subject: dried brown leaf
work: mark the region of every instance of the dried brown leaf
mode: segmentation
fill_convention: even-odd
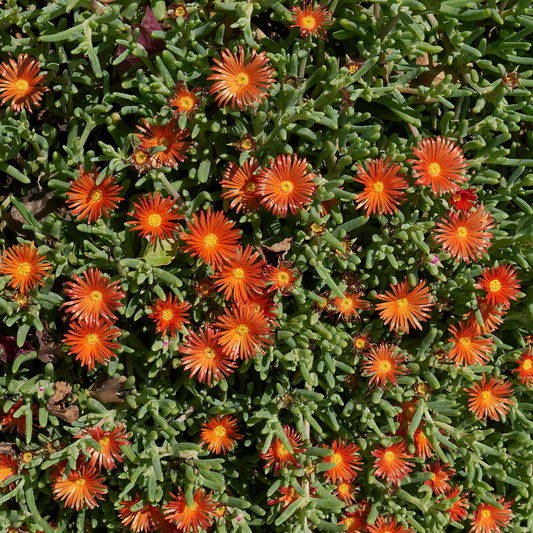
[[[49,412],[59,418],[69,423],[77,421],[79,417],[79,408],[75,405],[69,405],[72,389],[72,385],[63,381],[56,381],[53,386],[55,393],[48,401],[46,406]]]
[[[127,380],[127,378],[123,376],[113,379],[108,379],[104,373],[101,373],[98,377],[97,381],[90,386],[88,390],[88,395],[96,399],[102,403],[124,403],[124,384]]]

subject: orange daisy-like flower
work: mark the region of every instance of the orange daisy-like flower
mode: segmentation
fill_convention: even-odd
[[[12,98],[11,107],[13,111],[19,112],[26,107],[32,114],[31,104],[39,106],[43,94],[49,88],[37,85],[44,80],[47,75],[39,75],[39,62],[26,54],[18,56],[17,61],[11,58],[9,59],[10,65],[3,63],[0,64],[0,97],[3,97],[1,104]]]
[[[89,428],[83,431],[82,434],[74,436],[74,438],[82,438],[88,435],[97,442],[102,448],[101,452],[92,448],[88,448],[92,455],[90,465],[95,466],[97,462],[100,470],[104,467],[109,471],[118,467],[114,461],[123,462],[120,446],[131,445],[127,439],[131,436],[127,432],[127,428],[121,423],[117,422],[116,427],[111,431],[104,431],[101,427]]]
[[[400,429],[407,431],[409,428],[411,421],[416,413],[417,409],[418,400],[419,399],[415,398],[406,402],[402,402],[397,406],[402,409],[400,413],[396,414],[398,421]]]
[[[386,519],[380,516],[376,520],[375,524],[369,525],[367,531],[370,533],[414,533],[414,530],[411,528],[405,528],[402,524],[397,522],[396,518],[393,518],[388,514]]]
[[[454,469],[446,468],[450,466],[447,464],[441,465],[440,461],[437,460],[432,466],[424,466],[424,472],[433,472],[433,477],[429,480],[425,481],[424,484],[429,486],[435,494],[439,493],[443,494],[451,490],[451,486],[448,482],[455,473]]]
[[[260,197],[259,194],[259,176],[254,172],[259,168],[259,164],[253,157],[245,161],[242,167],[240,167],[231,161],[228,168],[225,172],[223,178],[220,183],[225,190],[222,194],[223,198],[231,199],[230,209],[236,208],[237,213],[242,210],[244,213],[258,210]]]
[[[89,371],[94,369],[95,361],[104,364],[117,355],[111,350],[116,350],[120,349],[120,344],[113,341],[121,335],[121,330],[107,323],[102,323],[91,318],[85,319],[80,323],[76,323],[72,324],[69,331],[62,340],[71,347],[69,353],[76,354],[76,360],[80,361],[82,366],[87,366]]]
[[[434,304],[432,296],[429,289],[424,281],[419,282],[417,286],[410,291],[410,286],[407,280],[397,285],[391,285],[392,293],[387,291],[383,294],[377,295],[377,298],[385,302],[376,305],[376,310],[380,311],[379,316],[384,321],[385,325],[390,323],[390,332],[394,329],[397,333],[401,330],[409,333],[410,325],[421,330],[422,328],[420,321],[425,321],[431,316],[425,311],[429,311]]]
[[[138,493],[132,501],[121,501],[119,504],[125,506],[118,511],[118,515],[124,527],[130,527],[133,532],[148,532],[155,531],[159,526],[164,517],[160,510],[149,502],[143,502],[143,506],[138,510],[132,512],[132,508],[141,502],[141,498]]]
[[[333,455],[322,459],[324,463],[335,464],[334,468],[324,472],[327,481],[335,483],[347,482],[355,478],[358,474],[357,470],[361,470],[362,461],[358,453],[359,447],[355,444],[342,443],[340,436],[338,442],[334,441],[332,445]],[[327,449],[327,446],[322,446]]]
[[[416,185],[426,186],[431,185],[434,196],[449,192],[455,192],[460,189],[459,185],[467,181],[468,177],[465,174],[465,170],[468,166],[460,148],[455,146],[454,142],[440,136],[435,139],[426,138],[421,140],[417,148],[413,148],[414,155],[419,159],[408,160],[408,162],[413,163],[413,174],[417,178]]]
[[[365,206],[366,212],[366,216],[376,213],[383,214],[392,214],[398,211],[398,207],[405,199],[405,191],[409,185],[399,174],[400,168],[400,164],[393,164],[388,168],[389,161],[387,157],[384,163],[383,159],[373,159],[368,162],[368,171],[358,164],[359,174],[353,179],[365,186],[363,193],[358,193],[356,209]]]
[[[7,454],[0,454],[0,484],[9,479],[9,478],[18,474],[18,463],[16,459],[11,455]],[[8,487],[9,492],[15,488],[14,483],[10,483]]]
[[[16,417],[13,415],[23,406],[23,401],[21,398],[11,407],[7,413],[0,415],[1,421],[1,427],[2,431],[11,433],[16,429],[18,435],[22,437],[26,435],[26,415],[22,414]],[[34,403],[32,406],[33,419],[32,430],[36,425],[35,421],[38,417],[38,413],[39,409],[38,404]]]
[[[485,339],[479,336],[479,327],[474,317],[467,321],[459,324],[459,330],[454,326],[449,326],[448,330],[454,336],[447,341],[454,343],[454,347],[450,351],[448,355],[455,363],[463,365],[484,364],[489,360],[492,349],[494,343],[493,339]]]
[[[455,502],[451,508],[447,510],[452,522],[461,522],[468,515],[468,511],[469,505],[467,498],[461,496],[461,491],[459,486],[456,486],[454,489],[446,494],[446,498],[449,500],[453,498],[459,497],[459,499]]]
[[[217,417],[211,419],[208,423],[202,424],[201,438],[203,442],[208,444],[208,450],[216,454],[225,453],[232,450],[237,440],[244,438],[235,428],[237,424],[237,419],[228,415],[224,416],[221,420],[219,414]]]
[[[81,220],[88,216],[88,223],[98,220],[102,217],[102,212],[107,218],[110,212],[114,210],[122,199],[119,194],[123,187],[115,184],[115,180],[113,176],[106,176],[101,183],[97,185],[99,174],[95,164],[92,173],[87,173],[83,167],[78,177],[75,181],[70,181],[70,190],[65,193],[69,198],[65,201],[72,206],[72,215],[79,215],[77,220]]]
[[[470,211],[472,207],[474,207],[477,201],[477,197],[476,190],[472,188],[469,188],[465,190],[461,189],[454,193],[450,199],[450,203],[454,209],[458,211],[462,211],[466,212]]]
[[[207,80],[217,80],[210,89],[210,94],[218,93],[215,98],[218,102],[219,107],[223,107],[231,101],[232,109],[235,110],[235,103],[242,110],[256,102],[261,102],[267,98],[266,92],[275,81],[274,75],[275,69],[270,64],[265,52],[258,53],[253,49],[250,58],[245,62],[245,53],[243,47],[239,44],[239,52],[233,55],[229,49],[222,51],[222,61],[213,59],[217,66],[210,67],[215,73],[208,77]]]
[[[180,115],[185,114],[189,117],[193,116],[197,110],[201,102],[203,89],[199,87],[194,87],[191,92],[184,83],[183,81],[178,81],[173,90],[173,96],[168,98],[167,103],[174,111],[173,118],[175,119]]]
[[[349,512],[344,514],[344,518],[337,525],[347,525],[346,533],[363,533],[367,531],[368,525],[365,518],[358,513]]]
[[[432,456],[431,450],[435,450],[433,446],[428,439],[422,427],[418,427],[414,435],[415,453],[424,460]]]
[[[340,318],[347,322],[353,319],[357,321],[360,320],[360,316],[358,312],[359,309],[365,310],[369,310],[371,306],[370,302],[360,299],[362,295],[362,292],[357,292],[349,290],[344,294],[344,298],[336,297],[333,301]]]
[[[149,309],[153,312],[149,316],[156,324],[156,333],[162,333],[165,338],[169,329],[173,338],[175,338],[176,334],[185,324],[189,324],[188,316],[187,312],[191,306],[188,302],[179,302],[177,295],[169,293],[164,301],[157,297],[155,304]]]
[[[505,506],[503,509],[499,509],[489,504],[482,504],[474,511],[474,515],[471,523],[471,527],[470,531],[474,533],[500,533],[501,527],[505,527],[512,520],[512,512],[508,503],[506,504],[501,498],[497,501]]]
[[[494,305],[501,305],[505,307],[510,307],[510,300],[516,300],[521,287],[515,271],[509,264],[495,268],[493,267],[484,269],[479,283],[475,286],[488,292],[485,300]]]
[[[324,26],[333,24],[333,13],[325,8],[326,7],[319,3],[313,8],[312,1],[303,1],[303,8],[296,6],[290,8],[294,24],[287,27],[290,28],[300,28],[301,39],[305,39],[308,35],[312,34],[322,39],[326,37],[327,33]]]
[[[193,214],[193,221],[188,223],[189,233],[180,233],[180,239],[184,240],[188,244],[184,248],[185,252],[190,253],[193,257],[198,255],[205,263],[211,264],[215,268],[223,264],[223,260],[233,257],[236,246],[239,240],[239,230],[232,229],[235,223],[226,218],[222,211],[213,213],[208,208],[207,215],[203,212],[200,213],[200,219]]]
[[[441,219],[436,225],[434,240],[441,243],[444,250],[448,251],[455,258],[458,263],[462,258],[468,265],[471,259],[475,261],[482,257],[490,246],[493,234],[487,231],[487,230],[495,226],[489,213],[484,211],[483,206],[479,206],[473,213],[460,213],[450,212],[447,217]]]
[[[272,297],[267,294],[253,295],[247,305],[251,306],[256,312],[262,311],[264,315],[268,322],[276,323],[277,316],[277,312],[278,304],[273,301]]]
[[[409,371],[401,366],[406,360],[406,356],[396,352],[396,346],[388,346],[386,343],[379,343],[379,345],[370,347],[369,353],[368,351],[363,362],[363,371],[367,376],[372,375],[369,385],[374,382],[384,388],[388,388],[386,385],[387,379],[393,386],[397,386],[397,376],[408,374]]]
[[[207,326],[204,331],[200,331],[200,337],[193,332],[185,339],[184,345],[179,348],[179,352],[188,355],[182,359],[181,364],[185,366],[185,370],[191,370],[190,379],[197,373],[199,382],[203,384],[207,380],[208,385],[211,386],[211,382],[220,380],[233,373],[237,366],[235,362],[225,355],[219,341],[220,333],[216,332],[211,328]]]
[[[505,415],[509,410],[507,405],[514,405],[513,401],[506,396],[512,394],[513,390],[510,384],[505,382],[503,377],[499,381],[496,376],[487,383],[485,374],[484,372],[481,384],[476,383],[469,389],[465,388],[464,390],[469,393],[470,397],[469,402],[469,410],[475,414],[480,419],[486,419],[487,415],[493,420],[499,421],[499,415]]]
[[[86,506],[90,509],[99,506],[95,498],[103,500],[103,495],[107,493],[107,487],[102,483],[106,479],[98,473],[92,465],[84,464],[79,469],[70,471],[65,480],[61,475],[54,479],[52,486],[55,500],[65,501],[65,507],[74,508],[78,511]]]
[[[71,288],[65,288],[65,293],[71,300],[64,304],[65,307],[70,307],[69,311],[73,313],[72,318],[79,318],[83,319],[88,318],[98,319],[103,316],[106,320],[116,320],[117,317],[113,314],[116,309],[120,307],[120,300],[125,298],[126,294],[119,289],[121,286],[119,280],[112,283],[109,279],[105,278],[99,270],[91,267],[88,272],[84,270],[85,281],[75,274],[72,276],[77,283],[69,282],[65,284]]]
[[[272,282],[272,286],[270,287],[268,292],[278,291],[285,295],[289,295],[295,287],[295,282],[300,278],[300,273],[297,268],[290,269],[292,262],[285,264],[287,263],[280,262],[277,268],[271,265],[266,268],[265,277],[267,282]]]
[[[220,270],[212,276],[216,279],[214,285],[218,287],[218,292],[224,290],[224,296],[227,302],[233,297],[237,303],[247,303],[254,293],[261,293],[266,286],[263,270],[266,262],[262,260],[257,252],[253,253],[253,248],[248,245],[244,250],[239,245],[236,249],[235,254],[229,261],[225,262]]]
[[[288,425],[284,425],[283,428],[285,434],[293,450],[292,453],[288,451],[280,438],[276,437],[273,440],[266,454],[261,454],[262,459],[269,461],[264,468],[266,469],[274,463],[274,474],[277,475],[279,469],[286,467],[289,463],[297,467],[301,467],[300,463],[298,463],[294,455],[295,454],[307,451],[307,448],[299,448],[303,445],[302,437],[293,428]]]
[[[1,258],[0,273],[4,275],[8,275],[12,278],[8,285],[14,288],[19,288],[20,292],[24,294],[31,290],[38,285],[44,285],[43,278],[51,276],[46,272],[51,269],[52,265],[44,260],[46,256],[40,255],[32,242],[29,246],[25,244],[21,245],[16,245],[4,251]]]
[[[225,309],[223,314],[215,325],[221,330],[219,342],[224,352],[233,359],[241,358],[246,360],[256,356],[257,352],[264,354],[263,346],[272,342],[267,337],[271,334],[271,329],[263,313],[257,311],[249,305],[236,307],[231,310]]]
[[[281,492],[282,496],[275,500],[269,500],[267,505],[271,506],[279,503],[283,503],[283,506],[280,511],[281,513],[292,503],[300,498],[300,494],[295,490],[294,486],[287,487],[280,487],[279,491]],[[310,487],[309,494],[312,498],[317,489],[313,487]]]
[[[177,525],[180,531],[188,532],[192,529],[197,533],[199,527],[205,530],[209,529],[213,522],[212,516],[216,516],[216,505],[212,499],[212,493],[206,494],[206,490],[198,488],[194,495],[194,502],[192,506],[188,508],[183,490],[179,487],[179,496],[169,493],[174,500],[163,506],[167,520]]]
[[[405,460],[414,456],[406,451],[405,440],[384,448],[378,445],[375,450],[371,452],[376,459],[373,466],[377,469],[375,473],[376,477],[386,478],[387,483],[399,484],[401,480],[408,476],[411,471],[414,464]]]
[[[481,327],[475,318],[475,311],[473,310],[463,316],[474,321],[478,332],[478,334],[486,334],[491,333],[497,329],[503,322],[503,318],[507,312],[498,310],[495,306],[489,303],[481,297],[477,296],[478,307],[484,324]]]
[[[136,127],[146,135],[136,134],[141,143],[142,148],[147,149],[152,149],[159,146],[164,146],[165,150],[152,155],[155,160],[158,167],[177,167],[179,162],[183,162],[193,143],[189,141],[181,141],[191,133],[188,129],[182,130],[176,130],[178,123],[174,118],[165,125],[157,125],[153,124],[149,125],[143,117],[144,128],[138,126]]]
[[[312,202],[316,187],[313,181],[316,177],[313,172],[307,173],[307,160],[299,158],[295,155],[278,155],[275,161],[271,161],[270,167],[262,170],[260,174],[260,187],[259,191],[262,197],[261,203],[275,215],[286,217],[288,208],[295,215],[302,207]]]
[[[351,505],[351,503],[356,501],[355,497],[355,493],[356,487],[350,482],[340,482],[337,487],[333,494],[339,499],[344,501],[347,506]]]
[[[524,352],[521,357],[516,361],[520,366],[512,371],[514,373],[518,372],[521,383],[529,387],[533,381],[533,356],[531,352],[531,347],[528,347],[527,351]]]
[[[134,226],[129,231],[139,230],[142,237],[150,236],[152,243],[158,237],[162,239],[173,237],[173,233],[179,229],[179,225],[176,221],[182,217],[178,209],[174,209],[176,200],[169,197],[163,198],[160,192],[156,192],[153,198],[150,191],[148,199],[141,197],[139,204],[133,203],[134,212],[127,214],[135,217],[134,221],[127,222],[125,223]]]

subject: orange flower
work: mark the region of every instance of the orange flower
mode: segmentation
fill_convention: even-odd
[[[397,522],[396,518],[393,518],[388,514],[386,519],[380,516],[376,520],[375,524],[369,524],[367,531],[370,533],[414,533],[414,530],[411,528],[405,528],[402,524]]]
[[[455,146],[454,142],[439,136],[435,139],[426,138],[421,141],[417,148],[413,148],[414,155],[419,159],[408,160],[409,163],[414,163],[413,168],[413,175],[418,178],[415,184],[424,186],[431,185],[434,196],[449,192],[455,192],[460,189],[459,185],[467,181],[468,177],[465,174],[465,170],[468,166],[460,148]]]
[[[344,298],[336,297],[333,301],[340,318],[347,322],[351,321],[353,319],[359,322],[360,316],[357,309],[369,310],[371,308],[371,304],[367,301],[360,299],[363,293],[361,292],[356,292],[352,290],[349,290],[344,294]]]
[[[172,119],[165,125],[148,124],[144,118],[142,118],[145,128],[138,126],[136,127],[146,135],[136,134],[141,143],[141,147],[145,149],[152,149],[159,146],[164,146],[165,150],[152,155],[156,162],[157,168],[162,167],[177,167],[179,162],[183,162],[193,143],[189,141],[181,141],[191,133],[188,129],[182,130],[176,130],[178,123],[176,120]]]
[[[469,503],[466,498],[461,496],[461,491],[459,486],[456,486],[452,491],[446,494],[446,498],[449,500],[453,498],[459,497],[459,499],[455,502],[451,508],[447,510],[448,513],[452,522],[461,522],[468,514]]]
[[[337,443],[335,440],[332,445],[333,455],[322,459],[324,463],[335,464],[334,468],[324,472],[327,481],[335,483],[348,482],[355,478],[358,474],[357,470],[361,470],[362,461],[358,453],[359,447],[355,444],[342,443],[340,436]],[[327,449],[327,446],[323,444],[323,447]]]
[[[503,311],[499,311],[496,307],[489,303],[480,296],[476,296],[479,310],[483,321],[483,325],[481,328],[475,317],[475,311],[473,310],[463,316],[474,321],[478,334],[486,334],[491,333],[497,329],[503,322],[503,317],[506,313]]]
[[[185,114],[189,117],[193,116],[196,112],[200,104],[202,98],[201,94],[203,89],[199,87],[195,87],[190,92],[183,81],[178,81],[173,90],[173,96],[168,98],[167,102],[170,107],[175,109],[174,110],[173,118],[175,119],[180,115]],[[197,92],[201,95],[196,96]]]
[[[533,381],[533,356],[531,352],[531,347],[528,347],[527,351],[524,351],[520,358],[516,361],[520,366],[512,371],[513,373],[518,372],[521,383],[529,387]]]
[[[155,304],[149,308],[152,312],[149,318],[156,323],[156,333],[162,333],[165,338],[169,329],[173,339],[178,331],[182,329],[184,325],[190,323],[187,317],[187,312],[191,306],[188,302],[178,302],[178,296],[169,293],[164,301],[156,297]]]
[[[459,190],[450,198],[450,202],[453,208],[459,211],[469,212],[476,203],[478,198],[477,197],[476,190],[472,188],[469,188],[465,190]]]
[[[225,309],[224,314],[215,325],[221,329],[220,339],[219,341],[225,354],[229,355],[233,359],[241,358],[246,360],[256,356],[257,352],[264,354],[263,346],[272,342],[266,337],[271,334],[271,329],[263,313],[257,311],[249,305],[241,307],[235,307],[231,310]]]
[[[367,531],[368,525],[365,519],[358,513],[349,512],[344,514],[344,518],[337,525],[347,525],[346,533],[363,533]]]
[[[490,304],[499,305],[506,307],[510,307],[510,300],[516,300],[521,287],[517,278],[516,271],[508,264],[503,266],[487,268],[483,270],[481,280],[475,287],[487,291],[486,299]]]
[[[86,506],[90,509],[99,506],[95,498],[103,500],[103,495],[107,493],[107,488],[102,482],[106,479],[102,476],[100,477],[94,467],[87,464],[82,464],[79,469],[70,471],[65,480],[61,475],[54,479],[52,486],[55,500],[65,501],[65,507],[74,508],[78,511]]]
[[[397,333],[401,330],[409,333],[410,325],[422,330],[422,326],[420,321],[425,321],[431,316],[425,311],[429,311],[434,304],[433,298],[425,281],[421,281],[412,291],[409,291],[409,283],[407,280],[397,285],[391,285],[392,291],[375,296],[386,303],[376,304],[376,310],[380,310],[379,315],[386,325],[390,323],[390,332],[393,328]]]
[[[24,294],[31,290],[38,285],[44,285],[43,278],[51,276],[46,272],[53,267],[50,263],[44,261],[45,256],[40,255],[32,242],[30,246],[26,244],[16,245],[4,251],[2,255],[0,267],[0,273],[4,275],[8,275],[12,278],[8,285],[16,289],[20,287],[20,292]]]
[[[308,35],[312,34],[322,39],[326,37],[327,33],[322,26],[333,25],[333,13],[325,8],[322,4],[318,3],[314,9],[312,5],[312,0],[308,1],[303,1],[303,9],[298,6],[293,6],[288,10],[291,11],[294,24],[287,27],[290,28],[300,27],[301,39],[305,39]]]
[[[87,366],[89,371],[95,369],[95,360],[101,363],[105,363],[117,355],[111,351],[120,349],[120,344],[113,341],[121,335],[121,330],[107,323],[100,323],[100,321],[91,319],[85,319],[80,323],[75,323],[70,326],[70,329],[63,339],[63,342],[70,346],[69,354],[76,354],[76,360],[80,361],[82,366]]]
[[[187,245],[183,249],[185,252],[190,253],[193,257],[198,255],[205,263],[209,263],[215,268],[222,265],[224,259],[232,258],[239,239],[239,230],[232,229],[235,223],[226,218],[222,211],[213,213],[208,208],[207,215],[202,211],[199,219],[193,214],[193,222],[188,222],[188,227],[191,233],[180,233],[180,239],[186,241]]]
[[[444,250],[448,251],[455,258],[458,263],[461,258],[469,265],[470,259],[475,261],[482,257],[483,253],[486,253],[491,244],[493,234],[486,231],[495,226],[490,215],[490,214],[484,211],[483,206],[479,206],[473,213],[460,213],[450,212],[447,217],[441,219],[436,225],[435,233],[434,237],[435,241],[441,243]]]
[[[387,388],[386,384],[387,378],[393,386],[397,386],[397,376],[408,374],[408,370],[399,366],[406,361],[406,356],[396,352],[396,347],[390,346],[384,343],[380,343],[377,347],[372,346],[366,355],[363,364],[363,371],[366,376],[373,374],[369,384],[370,385],[374,382],[383,388]]]
[[[284,295],[289,295],[295,287],[295,283],[301,275],[297,268],[290,269],[292,262],[287,264],[280,261],[277,268],[271,265],[267,267],[265,274],[265,278],[267,282],[272,282],[272,286],[270,287],[268,292],[279,291]]]
[[[487,415],[493,420],[499,421],[499,415],[505,415],[508,411],[507,405],[514,405],[514,402],[505,396],[512,394],[513,390],[510,384],[505,382],[503,377],[499,381],[496,376],[487,383],[485,373],[483,374],[481,385],[474,383],[471,389],[463,389],[470,394],[469,405],[469,410],[475,414],[480,419],[486,419]]]
[[[357,176],[354,180],[365,185],[364,192],[357,194],[356,202],[360,202],[356,205],[357,209],[365,205],[366,216],[376,213],[383,214],[392,214],[398,211],[398,206],[405,201],[405,191],[409,185],[399,174],[400,168],[400,164],[393,164],[388,169],[389,159],[387,158],[384,163],[383,159],[373,159],[368,162],[368,171],[364,169],[361,165],[357,165],[359,172]]]
[[[247,305],[251,306],[256,312],[262,311],[264,315],[268,322],[276,323],[277,316],[277,312],[278,304],[273,301],[271,296],[267,294],[261,294],[259,295],[253,295]]]
[[[98,427],[84,429],[80,435],[75,435],[74,438],[82,438],[88,435],[97,442],[102,448],[101,452],[89,447],[87,449],[91,454],[90,466],[95,466],[97,462],[100,470],[104,467],[109,471],[118,467],[114,461],[123,462],[120,446],[131,445],[127,439],[131,435],[127,433],[127,429],[124,424],[118,422],[112,431],[104,431],[102,428]]]
[[[215,98],[218,102],[219,107],[223,107],[231,101],[233,111],[236,103],[241,111],[255,102],[261,102],[267,98],[266,92],[276,80],[273,76],[275,69],[271,67],[265,51],[259,54],[253,49],[249,59],[245,63],[245,55],[243,47],[239,44],[239,55],[233,53],[228,49],[222,52],[222,62],[216,59],[212,59],[217,65],[210,68],[216,73],[208,77],[207,80],[217,80],[210,89],[210,94],[219,93]]]
[[[206,490],[198,488],[194,495],[194,502],[192,506],[188,508],[183,490],[179,487],[179,496],[169,493],[174,500],[163,506],[167,520],[177,525],[180,531],[188,532],[192,529],[197,533],[199,527],[205,530],[209,529],[213,522],[212,516],[216,516],[216,505],[212,500],[212,493],[206,494]]]
[[[316,186],[313,182],[316,176],[313,172],[307,173],[307,160],[299,158],[295,155],[278,155],[275,161],[271,160],[270,168],[263,169],[260,173],[260,187],[259,192],[262,196],[261,203],[275,215],[286,217],[288,208],[293,214],[297,214],[302,207],[312,202]]]
[[[121,306],[120,300],[126,297],[126,294],[119,289],[121,286],[119,281],[111,283],[109,279],[105,278],[99,270],[91,267],[88,272],[84,270],[85,281],[75,274],[72,276],[77,283],[69,282],[65,284],[71,288],[65,288],[65,293],[72,300],[64,303],[64,307],[73,306],[68,310],[73,313],[72,319],[78,318],[83,319],[91,318],[98,319],[102,316],[108,321],[117,319],[113,312]]]
[[[17,475],[19,470],[19,466],[17,461],[12,455],[6,454],[0,454],[0,485],[9,478]],[[15,487],[15,483],[10,483],[7,488],[11,492]],[[0,489],[4,491],[6,489]]]
[[[6,414],[0,415],[2,432],[3,431],[11,433],[16,429],[19,436],[21,437],[26,435],[26,414],[21,414],[18,416],[14,416],[17,411],[23,406],[23,401],[21,398],[13,405]],[[33,420],[32,429],[37,426],[35,421],[38,417],[38,413],[39,409],[38,404],[34,403],[32,405],[32,410]]]
[[[237,247],[234,255],[231,259],[224,263],[219,272],[215,273],[213,277],[216,279],[214,285],[218,287],[218,292],[224,290],[224,298],[228,301],[233,297],[237,303],[247,303],[254,293],[261,293],[266,286],[263,270],[265,263],[256,252],[252,254],[253,248],[249,245],[244,249],[240,246]]]
[[[359,354],[365,351],[370,347],[371,343],[369,339],[372,331],[368,330],[367,331],[358,333],[352,340],[353,347],[356,354]]]
[[[155,193],[153,199],[150,191],[148,201],[145,196],[140,198],[140,204],[134,203],[133,206],[136,212],[127,213],[134,217],[135,221],[125,222],[129,225],[134,225],[129,231],[139,230],[142,237],[150,235],[152,242],[158,237],[162,240],[166,238],[172,238],[175,231],[178,231],[179,225],[176,221],[182,217],[178,209],[174,209],[176,200],[169,197],[163,198],[159,192]]]
[[[131,530],[134,532],[148,532],[155,531],[164,518],[160,510],[149,502],[144,503],[141,509],[132,512],[132,508],[142,501],[138,493],[132,501],[121,501],[119,504],[125,506],[117,512],[124,527],[130,526]]]
[[[449,481],[455,473],[455,469],[449,469],[449,464],[442,465],[438,459],[432,466],[424,466],[424,472],[433,472],[433,477],[429,480],[425,481],[424,484],[429,486],[435,494],[439,493],[443,494],[451,490],[451,485],[446,481]]]
[[[49,89],[43,86],[38,86],[39,83],[45,79],[46,75],[39,75],[39,62],[25,54],[18,56],[17,61],[11,58],[9,60],[11,66],[4,63],[0,63],[0,97],[3,97],[2,105],[8,100],[12,98],[11,109],[16,112],[20,112],[25,106],[32,114],[31,103],[39,107],[43,93]]]
[[[115,178],[111,176],[107,176],[97,185],[99,174],[95,165],[94,165],[92,174],[86,172],[84,168],[80,169],[80,174],[76,180],[70,182],[70,190],[65,193],[69,197],[66,201],[67,204],[71,204],[73,216],[79,215],[77,220],[81,220],[88,216],[88,223],[98,220],[102,217],[102,212],[106,217],[117,207],[119,202],[123,200],[118,194],[124,187],[115,184]]]
[[[504,509],[499,509],[489,504],[482,504],[474,511],[474,515],[471,523],[471,527],[470,531],[474,533],[500,533],[501,527],[505,527],[512,520],[512,512],[510,508],[510,505],[500,498],[498,502],[503,504]]]
[[[376,477],[386,478],[387,483],[392,483],[398,485],[412,470],[413,463],[408,462],[405,460],[414,456],[406,451],[405,441],[401,441],[386,448],[377,445],[375,450],[371,452],[376,459],[373,466],[377,469],[375,473]]]
[[[355,498],[355,493],[356,487],[350,482],[340,482],[337,487],[333,494],[339,499],[344,501],[347,507],[357,500]]]
[[[416,431],[414,435],[415,453],[424,460],[432,456],[431,450],[434,450],[433,446],[428,439],[422,427],[419,426]]]
[[[292,503],[300,498],[300,494],[295,490],[294,486],[287,487],[280,487],[279,491],[281,492],[282,496],[275,500],[269,500],[267,505],[271,506],[279,503],[283,503],[283,506],[280,511],[281,513]],[[313,496],[317,489],[311,486],[309,490],[309,494],[312,498],[317,496]],[[303,490],[301,486],[299,487]]]
[[[260,197],[258,193],[259,180],[259,176],[254,173],[259,167],[259,163],[252,157],[244,162],[241,168],[236,164],[231,162],[225,172],[220,184],[226,191],[222,193],[222,198],[232,199],[230,208],[236,208],[237,213],[242,210],[244,213],[258,210]]]
[[[210,387],[212,380],[217,381],[233,373],[237,366],[235,362],[225,355],[222,348],[219,343],[219,339],[220,333],[216,332],[211,328],[207,326],[204,331],[200,331],[200,337],[193,332],[185,339],[184,345],[179,348],[179,352],[188,355],[182,359],[181,364],[185,366],[185,370],[191,370],[190,379],[197,373],[199,382],[204,384],[207,376],[207,382]]]
[[[234,428],[237,424],[237,419],[228,415],[224,416],[221,420],[218,414],[215,419],[214,417],[207,423],[202,424],[201,438],[204,443],[208,443],[208,450],[216,454],[225,453],[232,450],[236,443],[236,440],[240,440],[244,437]]]
[[[266,454],[261,454],[262,459],[269,461],[264,468],[266,469],[274,463],[274,474],[277,475],[280,468],[284,468],[289,464],[298,467],[302,466],[296,461],[294,454],[307,451],[307,448],[300,448],[303,443],[302,438],[293,428],[288,425],[284,425],[283,428],[285,434],[292,448],[292,453],[287,449],[280,438],[276,437],[275,436]]]
[[[485,339],[479,336],[479,327],[474,317],[467,321],[459,324],[460,331],[454,326],[449,326],[448,330],[454,336],[447,341],[454,343],[454,347],[450,351],[448,355],[455,363],[463,365],[484,364],[490,359],[490,355],[492,351],[493,339]]]
[[[419,399],[415,398],[406,402],[402,402],[397,406],[402,409],[401,412],[395,415],[397,417],[400,429],[407,431],[409,429],[411,421],[416,413],[418,400]]]

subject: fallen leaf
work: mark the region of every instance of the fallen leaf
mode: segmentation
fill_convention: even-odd
[[[13,444],[4,442],[0,443],[0,454],[15,455],[17,454],[16,448]]]
[[[36,334],[39,343],[38,358],[44,363],[51,363],[56,364],[60,359],[64,357],[64,354],[61,350],[61,344],[54,341],[50,333],[47,321],[43,321],[43,325],[44,327],[42,331],[37,331]]]
[[[263,260],[267,261],[268,263],[273,264],[277,266],[279,259],[283,260],[290,249],[296,237],[289,237],[278,243],[276,243],[270,246],[262,245],[258,246],[258,251]],[[281,258],[277,255],[274,254],[281,254]]]
[[[51,414],[67,422],[71,423],[77,421],[79,417],[79,408],[75,405],[69,405],[69,401],[68,397],[71,395],[72,389],[72,385],[63,381],[56,381],[53,386],[55,393],[48,401],[46,407]]]
[[[127,395],[127,391],[124,391],[124,384],[127,380],[127,378],[123,376],[114,379],[110,379],[102,372],[98,377],[97,381],[88,388],[88,395],[95,398],[102,403],[124,403],[123,397]]]

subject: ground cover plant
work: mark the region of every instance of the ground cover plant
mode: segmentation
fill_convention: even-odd
[[[477,533],[533,531],[533,428],[532,275],[533,258],[531,49],[533,7],[529,1],[332,1],[328,4],[291,1],[166,3],[162,1],[86,0],[4,1],[0,7],[0,223],[2,251],[0,258],[0,528],[12,532],[177,531],[439,533],[463,529]]]

